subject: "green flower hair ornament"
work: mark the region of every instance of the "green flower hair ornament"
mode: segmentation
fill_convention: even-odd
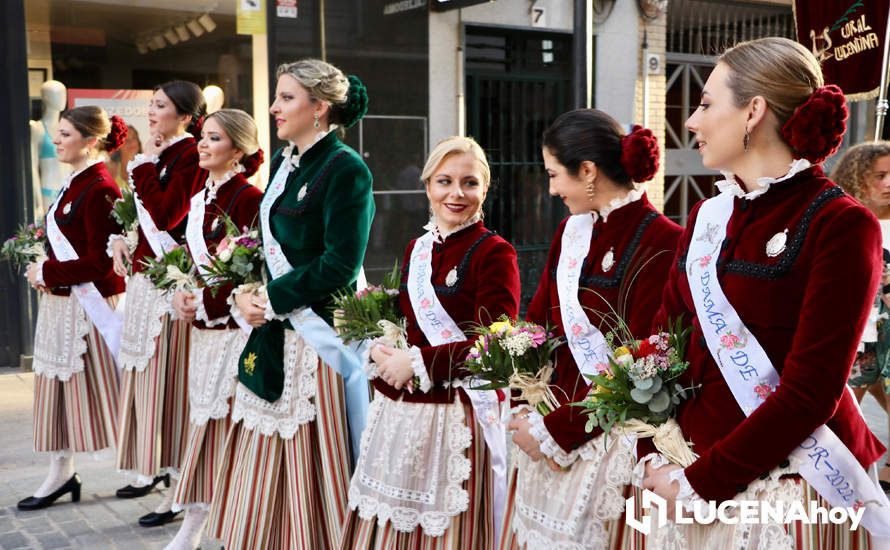
[[[349,84],[346,102],[341,105],[336,105],[337,117],[340,123],[344,128],[349,128],[356,124],[367,113],[368,107],[368,100],[367,89],[360,79],[354,75],[348,75]]]

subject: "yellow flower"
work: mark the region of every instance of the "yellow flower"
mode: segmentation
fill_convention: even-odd
[[[252,375],[255,369],[255,362],[258,356],[254,352],[250,352],[243,362],[245,371],[248,375]]]
[[[630,355],[631,351],[625,346],[621,346],[617,348],[616,348],[613,354],[614,357],[616,358],[620,357],[624,355]]]
[[[489,330],[493,333],[506,332],[510,331],[513,327],[509,321],[499,321],[490,325]]]

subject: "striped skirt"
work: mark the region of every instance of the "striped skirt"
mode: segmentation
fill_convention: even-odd
[[[350,453],[342,378],[315,355],[292,331],[287,330],[285,342],[287,350],[285,387],[289,386],[292,378],[300,378],[309,387],[314,376],[314,419],[301,423],[292,437],[283,438],[277,432],[264,436],[259,425],[246,426],[244,420],[233,420],[223,452],[208,523],[208,535],[222,540],[226,549],[288,549],[323,550],[337,548],[347,511]],[[311,372],[302,371],[306,353],[315,358]],[[239,385],[235,400],[243,399],[247,390]]]
[[[68,380],[62,381],[59,377],[35,374],[35,386],[33,431],[34,451],[41,452],[69,450],[76,452],[94,452],[113,445],[118,434],[117,416],[118,398],[118,375],[113,358],[97,328],[90,323],[85,338],[86,350],[83,356],[83,370],[72,374]],[[117,301],[117,296],[106,299],[113,309]],[[42,299],[63,299],[76,300],[75,297],[47,297]]]
[[[135,474],[142,483],[150,482],[153,477],[169,471],[177,476],[188,438],[188,398],[187,389],[189,340],[191,325],[183,321],[174,321],[165,316],[154,354],[145,369],[141,371],[124,369],[122,378],[119,414],[119,431],[117,455],[117,468],[123,472]]]
[[[180,478],[176,486],[173,501],[172,509],[175,513],[192,505],[210,508],[220,460],[230,425],[229,416],[219,419],[212,419],[201,425],[190,424],[189,436],[187,450],[183,459]]]
[[[472,434],[472,441],[467,451],[471,466],[469,477],[464,484],[468,499],[468,507],[466,511],[453,517],[442,535],[434,537],[425,534],[420,524],[408,533],[394,529],[392,521],[386,521],[381,527],[376,518],[362,519],[359,515],[359,510],[350,511],[343,533],[340,549],[410,550],[434,550],[491,549],[495,547],[495,530],[492,506],[493,500],[493,478],[491,466],[491,456],[485,443],[483,431],[475,419],[472,406],[462,403],[466,423]]]
[[[787,524],[775,523],[753,524],[725,524],[716,521],[710,524],[675,525],[672,521],[660,528],[653,519],[651,533],[646,536],[624,524],[621,536],[613,548],[624,550],[659,550],[666,548],[678,550],[764,550],[785,549],[808,550],[867,550],[887,547],[873,544],[865,528],[860,525],[856,531],[850,531],[850,524],[818,523],[808,524],[798,521]],[[808,510],[811,502],[827,509],[832,506],[825,501],[801,478],[794,477],[770,481],[773,487],[765,494],[759,495],[759,499],[774,503],[780,501],[788,503],[797,500]],[[639,519],[646,515],[654,515],[651,510],[641,510],[642,489],[634,486],[631,491],[635,497],[634,517]],[[750,497],[739,495],[737,499],[746,500]]]

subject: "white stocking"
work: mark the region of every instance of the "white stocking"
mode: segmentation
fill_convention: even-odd
[[[74,466],[72,454],[68,451],[60,451],[53,453],[50,457],[50,463],[48,475],[41,486],[36,490],[33,496],[38,497],[45,497],[57,490],[69,480],[74,474]]]
[[[200,543],[205,524],[209,510],[208,511],[202,503],[197,505],[191,505],[187,508],[184,520],[175,538],[166,546],[165,550],[195,550]]]
[[[171,488],[171,490],[169,490],[164,493],[164,497],[161,502],[155,510],[155,513],[159,514],[170,511],[173,503],[173,499],[175,488]]]

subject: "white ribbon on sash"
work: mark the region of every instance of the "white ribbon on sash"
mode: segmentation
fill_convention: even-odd
[[[699,212],[689,249],[686,265],[688,279],[697,315],[710,351],[741,410],[748,416],[767,399],[780,383],[780,377],[763,348],[745,325],[723,292],[718,279],[716,263],[734,205],[734,194],[728,190],[704,202]],[[874,537],[890,537],[890,502],[862,467],[856,458],[830,428],[823,425],[804,440],[790,455],[791,462],[798,465],[800,475],[824,498],[834,507],[866,508],[861,522]]]
[[[205,213],[205,202],[206,188],[198,192],[191,198],[189,214],[187,219],[186,238],[191,256],[200,274],[206,277],[208,272],[205,266],[209,265],[213,258],[210,254],[204,237],[203,228]],[[252,328],[242,317],[238,316],[234,318],[238,325],[245,333],[250,334]]]
[[[589,252],[593,226],[596,220],[597,213],[585,213],[571,216],[567,221],[561,240],[561,248],[556,277],[562,324],[569,348],[582,375],[588,376],[595,375],[609,365],[610,349],[601,331],[591,323],[580,303],[579,294],[579,284],[582,267]]]
[[[156,258],[160,258],[164,254],[176,246],[175,240],[165,231],[159,230],[155,223],[136,192],[134,190],[134,200],[140,225]]]
[[[325,363],[343,377],[345,386],[346,408],[353,462],[357,463],[362,434],[367,420],[367,411],[369,399],[368,380],[357,352],[347,347],[333,329],[308,306],[291,312],[287,317],[296,332],[312,347]],[[260,206],[260,217],[265,260],[273,279],[280,277],[293,270],[280,245],[273,235],[270,223],[271,209],[277,199],[285,190],[291,165],[285,158],[266,190]]]
[[[449,343],[466,341],[466,336],[444,308],[435,293],[431,280],[432,270],[431,261],[433,245],[435,238],[431,231],[416,239],[410,259],[407,288],[409,296],[419,327],[431,345],[437,346]],[[496,545],[498,545],[504,518],[507,488],[507,461],[505,424],[501,421],[500,406],[496,390],[479,391],[471,388],[486,383],[479,379],[473,378],[454,385],[464,387],[471,401],[476,419],[483,432],[484,438],[491,454],[494,477],[494,510]]]
[[[88,282],[71,286],[71,291],[76,297],[92,323],[99,331],[116,362],[120,347],[123,319],[115,310],[110,307],[93,282]],[[77,252],[59,228],[54,216],[57,208],[66,190],[64,188],[57,197],[46,216],[46,224],[48,240],[57,259],[61,261],[71,261],[79,259]]]

